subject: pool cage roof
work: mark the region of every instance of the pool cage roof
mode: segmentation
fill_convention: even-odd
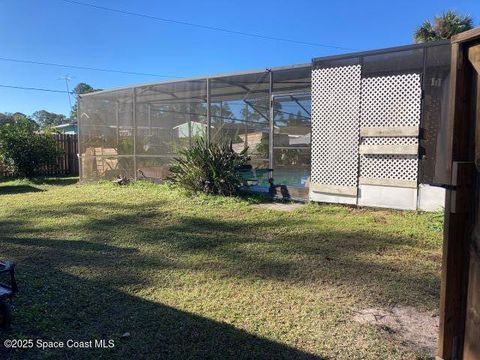
[[[109,89],[80,95],[81,98],[93,96],[100,98],[108,98],[110,94],[140,88],[146,89],[151,88],[155,94],[155,100],[160,101],[159,94],[165,95],[165,100],[191,100],[194,93],[202,93],[197,100],[207,101],[206,96],[203,92],[205,81],[210,80],[217,84],[210,87],[211,94],[219,97],[224,96],[229,99],[236,96],[242,97],[246,93],[260,93],[270,90],[266,86],[269,82],[268,73],[274,74],[274,84],[273,93],[303,91],[311,86],[310,74],[306,73],[313,67],[320,66],[324,67],[348,65],[354,63],[356,59],[371,59],[372,67],[380,65],[386,71],[396,71],[403,70],[408,71],[408,65],[419,65],[418,51],[428,48],[450,44],[449,39],[433,42],[401,46],[336,55],[313,58],[311,63],[289,65],[263,69],[193,77],[138,84]],[[230,86],[236,87],[240,90],[235,91],[231,89],[224,91]],[[367,68],[363,70],[368,72],[368,64],[361,64]],[[147,89],[142,91],[143,95],[148,93]],[[154,87],[162,87],[161,91]]]
[[[137,88],[137,103],[148,102],[172,102],[181,103],[182,101],[191,102],[196,100],[200,102],[207,102],[206,82],[209,82],[209,95],[217,101],[228,100],[242,100],[269,92],[282,93],[309,92],[311,83],[310,78],[311,64],[298,64],[293,65],[257,70],[188,78],[175,79],[116,88],[80,95],[81,98],[93,96],[97,99],[110,99],[112,95],[126,94]]]

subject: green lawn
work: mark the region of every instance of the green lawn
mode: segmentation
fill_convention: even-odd
[[[201,358],[412,359],[420,356],[385,329],[352,321],[355,311],[366,308],[406,305],[435,313],[438,306],[441,259],[441,216],[437,214],[359,209],[330,205],[308,204],[290,213],[264,209],[256,205],[257,200],[186,195],[165,186],[141,182],[123,187],[108,184],[76,185],[72,179],[42,181],[0,181],[0,257],[17,261],[20,292],[14,302],[14,322],[10,332],[1,338],[29,338],[53,341],[107,339],[116,341],[113,349],[31,351],[19,350],[10,353],[0,350],[0,357],[72,359],[111,358],[139,359],[143,358],[176,359]]]

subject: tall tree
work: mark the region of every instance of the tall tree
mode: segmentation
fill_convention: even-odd
[[[0,126],[1,126],[5,124],[13,124],[14,122],[13,114],[9,113],[0,113]]]
[[[68,122],[68,120],[65,115],[61,114],[52,113],[45,110],[41,110],[37,111],[32,114],[32,118],[43,128],[64,124]]]
[[[414,39],[416,43],[421,43],[441,40],[444,39],[450,39],[452,36],[473,28],[473,20],[471,16],[458,14],[451,10],[450,10],[438,16],[435,16],[433,21],[427,20],[419,27],[414,31]]]
[[[18,122],[28,122],[32,125],[31,126],[37,129],[38,129],[38,125],[35,121],[24,114],[19,112],[11,113],[7,112],[5,113],[0,113],[0,126],[8,124],[15,124]]]
[[[103,89],[95,89],[91,86],[88,84],[83,82],[78,84],[77,85],[73,90],[73,94],[75,95],[76,99],[75,103],[72,107],[70,116],[71,120],[76,120],[78,103],[78,96],[80,95],[98,91],[100,91]]]

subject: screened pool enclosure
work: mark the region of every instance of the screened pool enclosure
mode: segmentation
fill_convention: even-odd
[[[79,103],[79,147],[81,162],[81,176],[83,180],[106,178],[111,179],[122,174],[132,179],[147,178],[164,179],[168,174],[169,165],[180,150],[198,141],[221,142],[231,142],[234,150],[241,151],[247,146],[253,168],[264,170],[257,173],[259,187],[268,185],[268,169],[274,169],[275,180],[294,188],[298,188],[304,197],[308,196],[308,181],[310,174],[310,107],[311,66],[308,64],[260,71],[158,83],[95,93],[82,96]]]
[[[273,177],[275,185],[291,197],[316,201],[406,209],[433,210],[444,205],[444,189],[433,186],[445,170],[442,154],[443,148],[436,145],[444,138],[448,108],[451,46],[448,41],[430,43],[313,59],[311,64],[295,65],[264,70],[153,83],[87,94],[80,97],[77,117],[79,125],[79,151],[82,180],[111,179],[121,174],[133,179],[166,179],[170,165],[179,152],[197,142],[230,142],[236,152],[247,147],[256,179],[252,190],[268,191],[268,178]]]

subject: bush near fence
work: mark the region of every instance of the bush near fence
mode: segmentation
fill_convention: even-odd
[[[35,175],[42,176],[49,176],[66,175],[77,176],[79,173],[79,163],[77,154],[78,142],[78,135],[54,134],[53,137],[62,153],[62,155],[53,163],[43,165],[40,169],[35,172]],[[8,177],[13,175],[6,167],[6,166],[0,163],[0,176]]]

